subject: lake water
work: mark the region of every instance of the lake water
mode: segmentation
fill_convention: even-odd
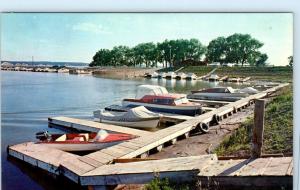
[[[63,180],[54,180],[39,170],[37,170],[13,159],[7,159],[6,146],[29,141],[35,141],[35,133],[40,131],[61,132],[58,129],[48,128],[47,123],[47,118],[55,116],[66,116],[87,119],[92,119],[92,112],[97,109],[103,108],[112,104],[120,104],[123,98],[127,98],[134,97],[137,85],[146,84],[152,84],[164,86],[171,92],[175,92],[186,93],[190,91],[206,87],[211,87],[219,85],[218,83],[214,83],[195,81],[184,81],[157,79],[144,79],[126,80],[108,79],[91,76],[62,74],[60,73],[41,73],[1,71],[1,142],[2,181],[2,189],[8,190],[16,189],[21,190],[56,189],[60,189],[65,186],[66,188],[71,186]],[[224,85],[224,82],[219,84]]]

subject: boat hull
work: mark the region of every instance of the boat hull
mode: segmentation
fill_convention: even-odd
[[[246,97],[250,95],[246,93],[212,93],[202,92],[204,93],[198,92],[200,93],[193,93],[193,95],[198,96],[214,97]]]
[[[42,142],[36,144],[41,144],[47,146],[47,147],[61,150],[71,152],[76,152],[93,151],[100,150],[104,148],[106,148],[120,143],[123,141],[119,141],[115,142],[111,142],[95,143],[89,142],[77,143],[73,143],[55,142],[44,143]]]
[[[167,105],[151,104],[139,102],[124,101],[123,99],[122,106],[127,107],[133,108],[139,106],[143,106],[147,108],[149,110],[155,112],[171,113],[174,114],[191,116],[200,115],[202,112],[202,110],[200,106],[173,106]]]

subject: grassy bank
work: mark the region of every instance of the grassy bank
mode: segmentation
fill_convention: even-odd
[[[290,87],[280,91],[280,95],[274,98],[274,99],[271,103],[267,105],[265,115],[264,141],[263,148],[263,153],[268,154],[272,154],[281,153],[288,154],[292,153],[293,149],[292,145],[293,143],[293,97],[292,88]],[[250,155],[250,145],[252,133],[253,123],[253,116],[243,123],[242,122],[242,126],[237,130],[231,136],[226,138],[222,143],[214,152],[220,156],[226,156],[230,155],[233,156],[237,156]]]
[[[279,66],[281,67],[220,67],[214,72],[218,75],[222,76],[226,75],[230,77],[251,77],[252,79],[273,81],[284,82],[290,82],[292,81],[292,77],[293,71],[291,67],[283,66]],[[199,76],[205,75],[206,74],[210,72],[214,67],[202,66],[190,66],[186,67],[182,70],[179,72],[191,72],[195,73]],[[172,68],[168,68],[159,70],[163,72],[174,71],[180,68],[179,67],[176,67]]]

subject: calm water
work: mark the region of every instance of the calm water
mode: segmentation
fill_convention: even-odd
[[[113,104],[119,104],[123,98],[135,97],[136,87],[141,84],[153,84],[165,86],[169,91],[185,93],[193,89],[198,89],[206,87],[212,87],[220,84],[217,83],[186,81],[147,79],[125,80],[105,79],[92,76],[73,75],[56,73],[41,73],[1,71],[1,116],[2,180],[2,189],[16,189],[20,190],[47,189],[59,189],[64,185],[71,185],[65,184],[59,180],[54,180],[43,173],[14,160],[7,160],[6,147],[9,145],[35,140],[35,133],[41,131],[47,130],[51,132],[62,132],[57,129],[47,128],[47,118],[55,116],[66,116],[87,119],[92,119],[92,111]],[[225,85],[221,82],[220,85]]]

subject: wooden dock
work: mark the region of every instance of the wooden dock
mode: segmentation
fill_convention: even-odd
[[[209,126],[211,122],[228,117],[252,104],[255,99],[262,98],[289,84],[285,83],[268,89],[257,94],[249,96],[235,102],[229,103],[219,108],[193,118],[188,119],[181,123],[155,132],[151,132],[105,124],[89,121],[63,117],[58,117],[49,119],[50,123],[80,130],[95,131],[102,129],[123,133],[135,134],[139,137],[83,156],[79,156],[53,149],[50,149],[43,146],[38,146],[32,143],[25,143],[8,147],[8,154],[14,157],[30,164],[41,168],[49,172],[57,174],[58,173],[81,185],[90,185],[94,186],[106,184],[118,184],[122,182],[110,177],[116,164],[111,165],[115,159],[130,158],[138,157],[143,158],[147,156],[150,150],[160,151],[166,143],[171,144],[176,143],[178,137],[188,138],[191,130],[198,129],[203,125]],[[276,160],[278,170],[287,172],[282,160],[278,161],[274,157],[274,161],[270,160],[266,166],[275,167],[277,166],[271,163]],[[258,176],[262,174],[268,175],[273,173],[267,168],[264,170],[260,170],[253,176]],[[118,178],[130,182],[132,181],[127,177],[128,173],[121,173]],[[244,160],[239,163],[240,169],[244,168],[243,171],[249,163]],[[140,173],[136,174],[140,178],[150,179],[143,172],[142,167]],[[183,169],[177,168],[183,176],[189,176],[188,171]],[[176,172],[172,171],[168,173],[167,168],[157,168],[166,171],[166,176],[171,176],[172,172],[176,174]],[[127,166],[134,163],[121,164],[125,165],[124,171],[130,170]],[[253,162],[258,164],[260,169],[263,164],[259,165],[262,162]],[[130,167],[131,169],[136,168],[138,171],[138,167]],[[230,168],[225,168],[221,173],[225,171]],[[241,173],[236,173],[235,177]],[[281,172],[278,176],[283,176]],[[214,157],[210,159],[214,160]]]
[[[108,131],[111,132],[124,133],[139,136],[149,135],[152,132],[137,129],[124,127],[113,125],[102,123],[91,121],[73,118],[67,117],[54,117],[52,118],[48,118],[49,125],[55,125],[66,128],[92,132],[98,132],[100,128]]]

